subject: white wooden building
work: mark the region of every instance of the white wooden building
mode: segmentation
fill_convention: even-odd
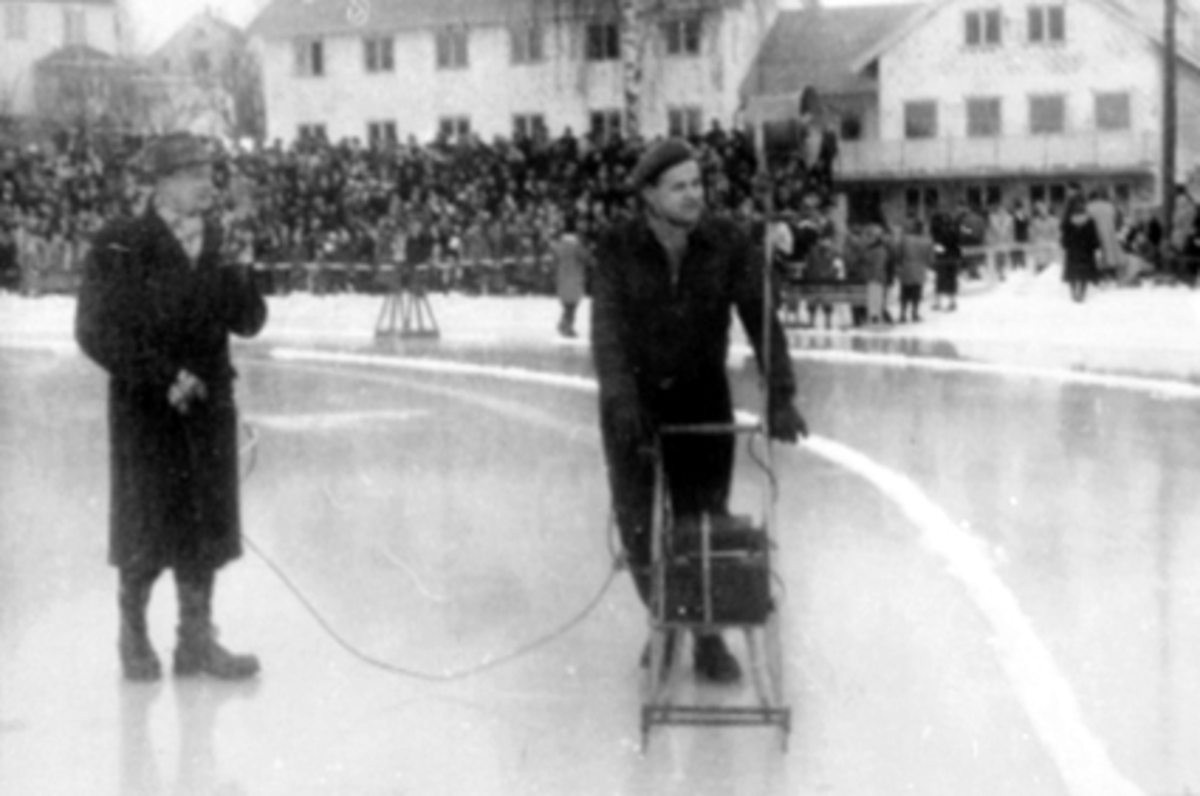
[[[322,131],[330,140],[388,138],[428,140],[441,131],[470,131],[486,139],[544,127],[554,136],[564,131],[610,130],[619,125],[624,105],[620,15],[617,0],[274,0],[249,27],[261,46],[269,138],[288,141],[305,131]],[[741,80],[776,16],[775,0],[654,0],[649,6],[642,98],[642,133],[648,135],[706,130],[714,119],[727,126],[738,109]]]
[[[34,73],[37,62],[65,48],[86,48],[108,55],[118,55],[121,51],[123,39],[117,0],[0,0],[0,115],[22,116],[34,113]]]
[[[1061,201],[1069,185],[1110,187],[1119,199],[1148,203],[1159,200],[1163,125],[1163,48],[1161,4],[1150,0],[935,0],[892,8],[820,8],[783,13],[746,85],[745,92],[780,92],[811,84],[826,96],[842,133],[837,177],[860,206],[882,205],[889,217],[922,212],[933,204],[963,201],[982,207],[1013,199]],[[1189,0],[1180,0],[1178,75],[1178,180],[1200,165],[1200,67],[1197,16]]]

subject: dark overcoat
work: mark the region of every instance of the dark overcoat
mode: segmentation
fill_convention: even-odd
[[[242,269],[221,266],[221,230],[212,223],[205,226],[202,247],[194,265],[169,227],[151,207],[143,216],[111,222],[96,235],[86,264],[77,307],[76,337],[83,351],[107,372],[111,483],[109,560],[116,567],[155,570],[178,565],[216,568],[241,554],[238,485],[237,420],[233,394],[235,374],[229,354],[229,333],[254,336],[266,322],[266,305],[254,282]],[[208,390],[207,400],[194,401],[185,415],[168,403],[169,388],[183,368],[199,378]]]
[[[1078,281],[1092,281],[1096,274],[1096,263],[1097,253],[1102,249],[1102,240],[1093,219],[1088,218],[1081,223],[1075,223],[1070,217],[1061,223],[1061,243],[1064,254],[1063,280],[1067,282]]]

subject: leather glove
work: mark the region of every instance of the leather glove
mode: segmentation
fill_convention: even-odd
[[[771,409],[768,426],[768,433],[770,438],[779,441],[790,443],[796,443],[799,438],[808,436],[807,424],[799,412],[789,400],[782,400],[774,403]]]
[[[618,442],[624,447],[648,448],[652,442],[653,430],[650,421],[637,403],[623,401],[613,406],[613,428]]]

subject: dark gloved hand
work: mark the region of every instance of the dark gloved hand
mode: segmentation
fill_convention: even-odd
[[[768,433],[771,439],[794,444],[799,438],[808,436],[807,424],[797,409],[787,399],[776,402],[771,408],[768,426]]]
[[[651,424],[640,406],[633,402],[622,402],[614,407],[613,414],[613,429],[619,443],[623,446],[648,447],[652,444],[653,430]]]

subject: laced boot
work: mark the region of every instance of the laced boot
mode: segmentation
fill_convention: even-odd
[[[741,677],[741,668],[736,659],[730,652],[719,634],[696,635],[693,653],[694,668],[698,676],[713,683],[726,684],[737,682]]]
[[[193,573],[176,573],[176,578],[180,608],[180,624],[178,630],[178,641],[174,656],[174,673],[178,676],[191,676],[204,674],[223,680],[241,680],[253,677],[260,671],[259,660],[254,655],[232,653],[217,643],[217,628],[211,624],[211,604],[215,575],[211,572],[198,575]]]
[[[154,578],[138,576],[122,571],[120,576],[119,593],[120,623],[118,649],[124,677],[132,682],[152,682],[161,678],[161,663],[149,640],[146,618],[146,611],[149,601]]]

